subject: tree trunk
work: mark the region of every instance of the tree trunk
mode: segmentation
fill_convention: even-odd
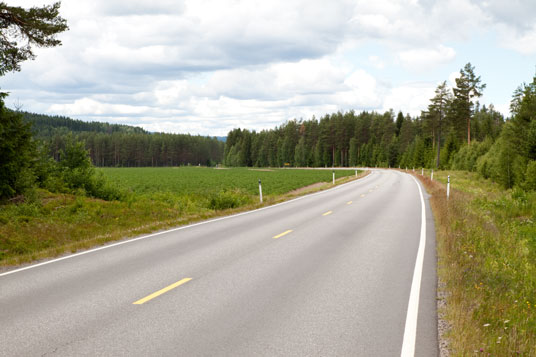
[[[470,133],[471,129],[470,124],[470,118],[468,118],[467,122],[468,128],[467,126],[468,130],[467,132],[468,134],[468,138],[467,136],[468,144],[469,145],[470,145],[471,139]]]
[[[441,111],[440,113],[440,118],[438,127],[437,144],[437,154],[436,165],[436,169],[439,169],[440,159],[440,148],[441,130]]]
[[[333,144],[332,149],[332,167],[334,167],[335,161],[335,147]]]

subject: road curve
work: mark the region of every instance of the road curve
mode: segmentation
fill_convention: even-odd
[[[437,341],[435,236],[432,216],[424,188],[426,231],[421,279],[413,284],[420,288],[415,313],[407,315],[421,235],[422,219],[421,197],[417,181],[409,175],[398,171],[374,170],[369,176],[335,188],[263,209],[132,240],[23,270],[0,274],[0,355],[11,356],[138,355],[215,356],[401,356],[408,319],[416,319],[416,338],[409,338],[409,343],[414,342],[416,356],[438,356]]]

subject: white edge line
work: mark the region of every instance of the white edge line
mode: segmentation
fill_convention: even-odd
[[[416,336],[417,325],[419,305],[420,291],[422,276],[426,238],[426,220],[425,205],[422,190],[420,185],[414,177],[410,175],[418,186],[421,202],[421,228],[419,246],[414,271],[410,294],[405,325],[402,348],[401,353],[401,357],[407,357],[414,356],[415,352]]]
[[[237,217],[272,208],[290,203],[295,201],[322,194],[357,182],[372,176],[373,171],[369,169],[371,173],[364,177],[337,186],[329,189],[306,195],[272,205],[248,211],[243,212],[228,216],[221,217],[196,223],[167,230],[139,237],[126,240],[77,253],[54,259],[17,269],[5,272],[0,274],[1,277],[46,265],[68,259],[102,250],[137,241],[172,232],[190,228],[223,220]]]

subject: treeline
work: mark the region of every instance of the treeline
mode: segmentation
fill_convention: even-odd
[[[140,133],[144,134],[148,133],[142,128],[127,125],[104,123],[106,122],[87,122],[62,116],[52,116],[27,112],[20,112],[23,116],[25,121],[32,124],[32,131],[35,137],[39,138],[44,137],[44,138],[53,136],[59,129],[72,132],[87,132],[106,133],[108,134],[121,132],[124,133]]]
[[[317,119],[289,121],[275,129],[258,132],[235,128],[228,135],[224,153],[224,164],[228,166],[296,166],[301,167],[362,166],[458,169],[477,171],[483,176],[499,182],[505,187],[521,186],[536,190],[536,76],[531,84],[523,84],[515,91],[511,110],[512,116],[508,121],[492,106],[480,106],[477,100],[485,86],[468,63],[461,71],[454,88],[448,89],[445,81],[438,86],[428,108],[415,118],[391,111],[385,113],[365,112],[357,114],[353,111],[343,113],[339,112]]]
[[[211,166],[222,162],[223,157],[224,143],[213,137],[194,136],[187,134],[176,134],[150,133],[140,128],[131,126],[96,122],[85,122],[64,117],[52,116],[22,112],[25,121],[31,123],[34,136],[47,144],[51,156],[58,161],[61,152],[72,137],[77,141],[82,141],[89,152],[92,163],[97,166],[131,167],[148,166],[154,167],[159,166],[198,165],[198,164]]]

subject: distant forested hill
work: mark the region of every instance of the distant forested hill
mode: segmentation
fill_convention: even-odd
[[[106,133],[110,134],[115,132],[134,133],[147,133],[144,129],[137,127],[125,125],[105,123],[106,122],[86,122],[79,120],[61,116],[51,116],[43,114],[39,114],[26,112],[22,112],[24,120],[31,123],[34,134],[40,136],[48,136],[52,135],[59,130],[65,130],[73,132],[93,132]]]
[[[65,148],[65,142],[72,139],[84,142],[94,165],[99,166],[129,167],[156,166],[201,165],[214,165],[221,162],[223,158],[224,142],[215,137],[194,136],[187,134],[150,133],[139,127],[99,122],[86,122],[65,117],[22,112],[25,121],[31,124],[35,138],[47,145],[50,153],[55,159],[59,159],[61,151]]]

